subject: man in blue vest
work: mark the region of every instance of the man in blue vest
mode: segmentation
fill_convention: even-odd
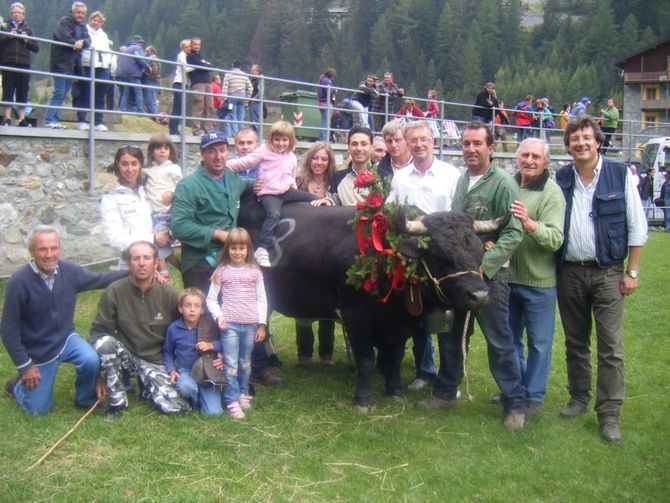
[[[558,304],[566,339],[566,355],[570,401],[559,411],[562,417],[573,418],[586,412],[591,396],[590,340],[593,316],[596,325],[598,360],[595,409],[597,415],[602,439],[609,442],[620,440],[619,417],[624,395],[622,332],[624,297],[634,293],[638,285],[639,266],[642,248],[647,238],[647,223],[634,181],[626,165],[606,159],[599,154],[605,137],[592,117],[584,114],[570,120],[565,132],[564,142],[574,162],[556,172],[556,181],[563,191],[566,200],[565,239],[559,254]],[[627,267],[623,266],[627,256]]]

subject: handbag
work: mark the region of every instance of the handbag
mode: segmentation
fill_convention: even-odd
[[[664,199],[659,197],[654,200],[654,205],[659,208],[664,206]]]

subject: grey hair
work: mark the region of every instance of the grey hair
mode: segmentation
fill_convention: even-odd
[[[548,163],[550,160],[550,146],[544,140],[537,138],[526,138],[520,143],[517,149],[516,153],[517,157],[519,153],[524,146],[529,143],[534,142],[540,143],[543,147],[543,153],[546,160]]]
[[[52,226],[48,225],[39,225],[32,229],[28,235],[28,247],[30,251],[34,250],[34,242],[37,235],[48,234],[56,234],[56,235],[60,244],[61,238],[60,233],[58,229]]]
[[[432,138],[432,130],[429,123],[423,119],[419,121],[412,121],[406,122],[403,128],[403,133],[406,139],[408,134],[411,130],[423,128],[428,131],[431,138]]]
[[[258,64],[254,64],[251,66],[251,70],[256,70],[260,73],[262,73],[262,70],[260,65]]]
[[[87,10],[87,6],[85,3],[77,1],[74,1],[71,7],[71,12],[74,12],[75,9],[79,9],[82,8],[85,10]]]
[[[17,7],[21,9],[25,16],[26,10],[25,6],[21,3],[19,2],[15,2],[10,5],[10,13],[11,11],[11,10]]]
[[[390,136],[394,136],[398,131],[403,132],[405,123],[402,119],[395,119],[390,121],[384,125],[381,132],[383,137]]]

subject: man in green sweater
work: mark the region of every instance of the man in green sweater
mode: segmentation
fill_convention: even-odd
[[[618,126],[619,118],[619,111],[616,107],[612,98],[609,98],[607,102],[607,109],[601,109],[602,124],[601,129],[605,136],[605,141],[602,148],[602,154],[606,155],[607,151],[611,146],[611,139]]]
[[[556,264],[555,253],[562,245],[565,210],[566,203],[561,190],[550,177],[548,169],[550,154],[549,147],[543,140],[530,138],[521,142],[517,152],[518,173],[514,177],[520,188],[520,199],[513,202],[511,206],[512,215],[521,223],[524,233],[523,240],[510,259],[509,280],[509,324],[515,340],[523,383],[526,390],[526,402],[527,416],[539,415],[543,403],[551,361],[555,318],[556,290]],[[524,327],[527,335],[527,357],[525,356],[523,336]]]
[[[190,406],[171,384],[163,362],[162,350],[166,329],[178,316],[178,293],[169,283],[158,283],[155,278],[157,259],[157,248],[151,242],[139,241],[132,244],[124,254],[131,275],[111,284],[103,293],[100,299],[96,316],[91,327],[90,341],[100,357],[100,371],[99,386],[104,385],[109,395],[110,405],[107,416],[118,417],[129,407],[126,387],[131,376],[137,376],[140,386],[140,397],[151,401],[161,413],[174,414],[190,411]]]
[[[516,219],[510,217],[487,246],[479,271],[489,287],[489,303],[473,313],[486,339],[490,370],[501,391],[501,399],[504,410],[504,426],[509,432],[522,429],[525,423],[526,401],[513,337],[508,322],[509,280],[508,262],[523,237],[521,223]],[[465,126],[462,135],[462,149],[466,172],[459,178],[452,204],[452,210],[464,212],[474,220],[494,220],[508,215],[513,202],[519,199],[519,188],[510,175],[491,161],[495,149],[492,131],[482,122],[471,122]],[[433,385],[433,395],[429,398],[418,403],[419,407],[429,409],[455,407],[458,387],[463,377],[463,359],[461,345],[465,313],[456,311],[452,332],[437,334],[440,348],[440,367]],[[472,334],[472,320],[467,333]]]

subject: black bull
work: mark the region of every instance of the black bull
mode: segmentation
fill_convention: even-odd
[[[378,350],[381,370],[384,375],[386,393],[393,396],[401,396],[400,368],[406,340],[422,328],[431,313],[442,312],[449,307],[464,310],[475,309],[487,300],[488,288],[477,272],[483,253],[482,242],[474,232],[472,220],[464,214],[441,212],[426,216],[423,222],[431,239],[428,249],[419,251],[410,237],[404,244],[403,252],[420,255],[431,274],[439,283],[439,289],[432,283],[421,288],[425,314],[419,317],[410,315],[405,307],[402,295],[396,294],[383,304],[366,293],[346,284],[346,274],[358,252],[355,232],[348,222],[354,217],[355,207],[312,207],[305,203],[292,203],[283,206],[281,222],[275,233],[274,249],[270,250],[273,267],[263,270],[270,309],[289,317],[313,319],[341,319],[350,340],[356,367],[355,407],[360,410],[367,410],[372,405],[372,391],[370,377],[375,365],[374,348]],[[247,229],[256,243],[264,215],[261,206],[247,193],[242,199],[238,225]],[[454,273],[463,273],[444,279]]]

